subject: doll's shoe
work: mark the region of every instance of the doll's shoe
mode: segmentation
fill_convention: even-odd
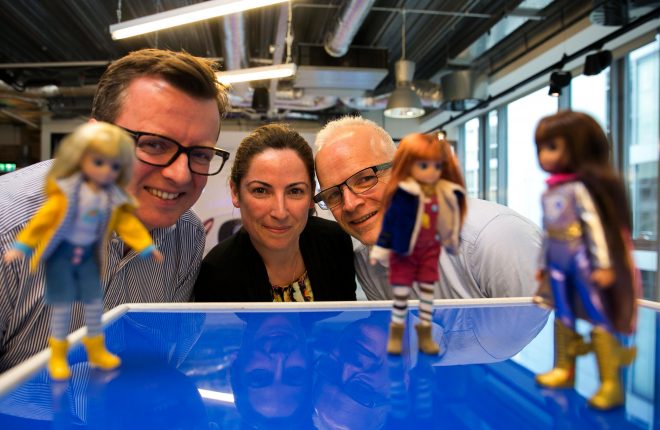
[[[96,336],[83,338],[82,342],[85,346],[88,355],[88,359],[92,367],[97,367],[106,370],[114,369],[120,365],[121,361],[118,357],[108,352],[105,346],[104,335],[98,335]]]
[[[620,377],[620,368],[631,364],[635,357],[636,353],[636,348],[626,348],[622,347],[614,336],[602,328],[596,327],[591,333],[593,348],[596,354],[596,359],[598,367],[601,384],[597,392],[589,401],[589,405],[597,409],[605,410],[624,404],[624,393]]]
[[[430,325],[417,324],[415,327],[418,337],[418,347],[420,351],[426,354],[433,355],[437,355],[440,351],[439,345],[433,340],[432,335],[432,326]]]
[[[387,346],[387,353],[394,355],[400,355],[402,351],[402,342],[404,329],[404,325],[402,324],[391,322],[390,327],[389,336]]]
[[[48,341],[51,349],[51,356],[48,365],[48,370],[52,379],[57,380],[66,380],[70,378],[71,372],[69,367],[67,358],[68,344],[67,340],[60,340],[50,337]]]
[[[583,340],[581,336],[565,325],[558,320],[555,320],[555,331],[554,335],[555,341],[555,353],[554,368],[548,372],[536,376],[536,382],[540,385],[551,388],[569,388],[574,386],[575,366],[575,361],[577,356],[589,352],[590,346]]]

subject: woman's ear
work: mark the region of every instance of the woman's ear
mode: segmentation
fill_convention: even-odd
[[[240,208],[239,193],[237,187],[233,182],[234,181],[230,181],[230,186],[232,203],[234,207],[239,208]]]

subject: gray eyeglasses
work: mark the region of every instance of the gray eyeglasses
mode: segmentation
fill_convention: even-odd
[[[379,165],[368,167],[356,173],[340,184],[324,189],[314,196],[313,200],[323,209],[328,210],[333,208],[344,202],[341,187],[345,185],[349,190],[355,194],[361,194],[373,188],[378,182],[384,171],[392,167],[392,163],[388,162]]]

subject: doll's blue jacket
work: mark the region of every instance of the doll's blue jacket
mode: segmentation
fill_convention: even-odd
[[[68,177],[56,180],[49,179],[46,188],[47,200],[17,237],[14,247],[31,256],[30,269],[35,270],[40,260],[48,258],[66,236],[76,217],[76,206],[69,203],[78,201],[78,196],[83,179],[81,173],[76,173]],[[142,255],[147,255],[155,249],[150,234],[133,213],[134,207],[129,196],[119,186],[113,185],[108,189],[110,211],[105,215],[102,225],[103,236],[102,240],[98,241],[97,254],[99,254],[99,262],[103,265],[105,261],[104,252],[112,231],[116,231],[127,244]]]
[[[381,230],[376,247],[385,248],[401,255],[408,255],[412,253],[420,230],[424,211],[424,204],[421,187],[414,179],[409,178],[400,182],[384,217]],[[441,178],[437,183],[435,189],[438,202],[438,215],[436,229],[444,248],[453,255],[459,251],[459,240],[461,225],[460,207],[465,207],[465,191],[461,186]]]

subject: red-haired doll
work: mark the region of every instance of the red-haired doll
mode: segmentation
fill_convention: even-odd
[[[466,212],[464,183],[458,163],[448,143],[434,134],[416,134],[407,136],[402,140],[394,157],[391,177],[385,191],[384,206],[388,207],[377,243],[370,255],[372,262],[389,260],[389,280],[393,290],[394,299],[387,350],[390,354],[400,354],[407,310],[407,302],[413,282],[418,282],[420,291],[419,323],[416,327],[420,352],[436,354],[440,351],[431,334],[432,306],[434,284],[439,281],[438,261],[442,246],[453,255],[459,250],[459,235]]]
[[[625,396],[620,381],[619,368],[631,364],[635,354],[634,348],[624,348],[616,337],[633,332],[635,324],[638,278],[631,255],[630,222],[624,186],[609,162],[609,145],[606,135],[594,119],[583,113],[563,111],[542,119],[537,127],[535,139],[541,168],[550,173],[548,188],[542,196],[544,236],[543,260],[536,278],[543,282],[549,282],[555,311],[555,368],[536,377],[538,384],[549,387],[573,387],[576,356],[595,351],[602,386],[588,403],[595,408],[606,409],[622,404]],[[577,317],[589,320],[594,325],[590,344],[586,344],[580,335],[575,332],[575,321]]]

